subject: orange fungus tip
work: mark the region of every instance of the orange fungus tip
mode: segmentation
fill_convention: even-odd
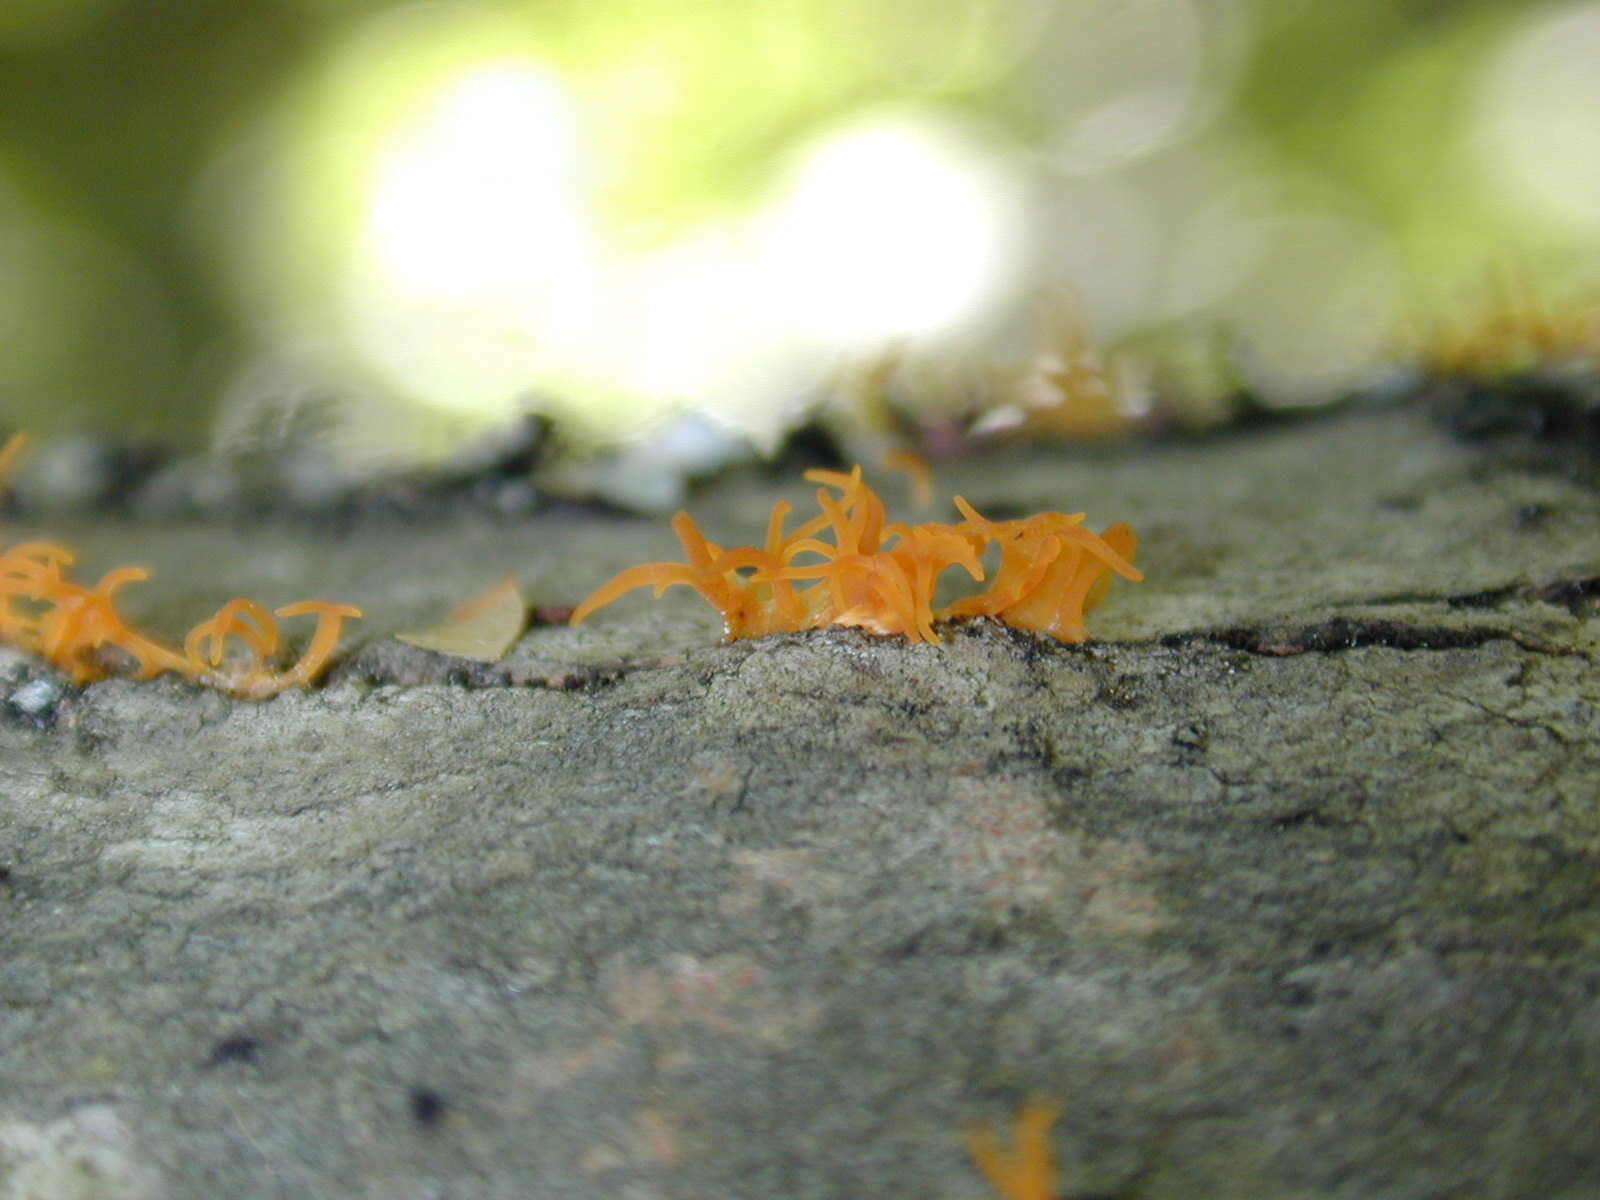
[[[996,1192],[1006,1200],[1054,1200],[1058,1193],[1056,1184],[1057,1168],[1049,1133],[1060,1112],[1053,1104],[1035,1100],[1024,1106],[1017,1116],[1013,1145],[1007,1148],[988,1127],[980,1127],[969,1133],[966,1139],[969,1154]]]

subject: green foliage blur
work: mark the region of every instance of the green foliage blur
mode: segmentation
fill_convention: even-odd
[[[352,129],[407,110],[395,75],[331,77],[340,47],[420,6],[357,0],[7,0],[0,12],[0,425],[207,443],[251,364],[276,353],[302,293],[240,285],[239,262],[283,259],[314,289],[334,286],[313,276],[356,231],[349,198],[291,156],[261,167],[262,146],[335,94]],[[1188,182],[1211,171],[1276,194],[1306,197],[1366,230],[1390,266],[1385,301],[1395,315],[1448,308],[1490,268],[1510,262],[1562,287],[1587,282],[1600,219],[1592,193],[1563,208],[1563,192],[1600,179],[1600,140],[1532,114],[1491,112],[1500,61],[1529,30],[1566,21],[1582,33],[1600,20],[1596,6],[1513,0],[1341,0],[1173,0],[1153,7],[1151,41],[1135,24],[1104,77],[1151,77],[1129,105],[1160,102],[1173,20],[1193,22],[1199,51],[1171,69],[1205,92],[1170,133],[1098,163],[1079,155],[1052,177],[1148,185],[1181,211]],[[627,240],[646,246],[730,210],[771,181],[782,151],[852,111],[909,102],[964,117],[1024,163],[1058,154],[1071,114],[1095,114],[1098,73],[1074,54],[1108,6],[1083,0],[589,0],[484,0],[471,11],[526,36],[565,81],[595,140],[597,213]],[[1307,271],[1219,292],[1213,307],[1159,305],[1136,289],[1114,302],[1117,259],[1102,278],[1078,280],[1087,307],[1115,333],[1133,336],[1176,322],[1202,327],[1319,303],[1321,257],[1307,250]],[[333,356],[280,385],[347,387],[401,407],[420,399]],[[1158,221],[1125,235],[1169,237],[1157,257],[1191,255],[1204,271],[1227,268],[1226,247],[1206,231]],[[309,192],[311,202],[265,213],[239,202],[238,161],[253,164],[244,177]],[[315,134],[337,160],[339,130],[323,125]],[[1593,86],[1574,78],[1569,103],[1598,98]],[[1263,317],[1257,338],[1294,337]],[[1062,230],[1094,250],[1096,231]],[[1526,131],[1550,130],[1547,151]],[[1073,147],[1101,128],[1083,123]],[[1317,245],[1313,229],[1290,247]]]

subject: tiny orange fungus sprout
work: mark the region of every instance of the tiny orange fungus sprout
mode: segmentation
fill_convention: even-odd
[[[937,642],[933,621],[987,616],[1069,642],[1085,641],[1084,613],[1103,600],[1113,572],[1135,582],[1144,577],[1132,564],[1137,538],[1126,524],[1115,524],[1098,535],[1083,526],[1084,514],[1043,513],[1020,520],[990,521],[959,496],[954,500],[964,519],[958,523],[888,524],[882,500],[863,482],[859,465],[849,474],[821,469],[806,472],[806,479],[822,485],[817,494],[820,513],[790,530],[784,529],[791,505],[779,501],[770,517],[765,546],[725,549],[707,540],[687,512],[679,512],[671,522],[688,559],[683,563],[649,563],[624,570],[585,599],[572,614],[573,625],[633,589],[652,586],[658,596],[670,586],[689,586],[722,614],[729,640],[840,624],[924,642]],[[987,590],[936,610],[935,591],[943,572],[955,565],[976,581],[986,581],[982,556],[990,546],[999,546],[999,566]]]
[[[1054,1200],[1059,1195],[1055,1181],[1057,1170],[1048,1132],[1060,1114],[1058,1108],[1042,1102],[1032,1101],[1023,1108],[1017,1117],[1014,1147],[1004,1148],[994,1133],[987,1126],[975,1129],[966,1136],[967,1150],[995,1190],[1006,1200]]]
[[[363,615],[357,608],[318,601],[302,601],[270,612],[252,599],[235,598],[189,632],[180,651],[133,628],[118,610],[114,594],[124,585],[148,578],[148,572],[135,566],[112,569],[91,587],[71,578],[68,569],[76,562],[72,552],[60,544],[35,540],[0,550],[0,640],[43,657],[80,685],[111,675],[117,656],[131,661],[131,677],[142,680],[167,671],[243,698],[266,698],[291,687],[309,684],[321,673],[336,647],[344,619]],[[306,648],[293,666],[278,672],[271,665],[282,643],[276,619],[315,614],[318,623]],[[16,434],[0,450],[0,490],[6,471],[23,449],[24,435]]]

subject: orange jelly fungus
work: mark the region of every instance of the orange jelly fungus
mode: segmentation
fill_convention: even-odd
[[[680,511],[671,522],[685,550],[687,563],[650,563],[624,570],[589,596],[572,614],[573,625],[635,588],[653,587],[657,596],[673,585],[689,586],[723,615],[729,640],[836,625],[857,626],[882,635],[901,634],[914,641],[938,642],[933,621],[986,616],[1075,643],[1087,638],[1082,615],[1102,600],[1114,573],[1136,582],[1144,577],[1132,564],[1137,538],[1127,524],[1114,525],[1098,535],[1081,525],[1085,514],[1042,513],[1020,520],[990,521],[959,496],[954,500],[964,519],[957,524],[886,524],[883,502],[863,481],[859,465],[851,473],[811,470],[804,477],[818,484],[819,514],[787,532],[784,527],[791,505],[780,501],[771,514],[765,546],[724,549],[708,541],[688,514]],[[942,608],[932,606],[941,573],[956,565],[979,583],[987,579],[981,558],[991,544],[999,547],[999,567],[986,590]]]
[[[236,598],[189,632],[181,651],[131,628],[116,606],[115,593],[125,584],[146,579],[149,572],[135,566],[112,569],[91,587],[71,579],[68,572],[75,560],[73,553],[55,542],[22,542],[0,551],[0,640],[45,658],[78,685],[107,677],[122,658],[131,664],[130,676],[141,680],[168,671],[243,698],[268,698],[290,687],[308,684],[323,670],[337,645],[344,618],[362,616],[359,608],[316,601],[299,602],[270,612],[253,600]],[[296,664],[280,672],[270,664],[282,644],[276,618],[315,614],[318,622],[309,643]],[[18,433],[0,449],[0,487],[7,469],[23,449],[24,437]]]
[[[1060,1113],[1055,1107],[1035,1100],[1025,1106],[1017,1117],[1014,1149],[1004,1148],[989,1128],[977,1128],[967,1135],[966,1142],[970,1154],[995,1190],[1006,1200],[1054,1200],[1059,1194],[1055,1185],[1056,1163],[1048,1132]]]

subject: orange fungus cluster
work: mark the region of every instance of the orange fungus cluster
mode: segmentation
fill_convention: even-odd
[[[729,639],[837,625],[856,626],[881,635],[901,634],[912,640],[938,642],[934,621],[986,616],[1075,643],[1085,640],[1084,613],[1101,601],[1114,573],[1136,582],[1144,577],[1132,564],[1137,538],[1126,524],[1115,524],[1098,535],[1083,526],[1084,514],[1043,513],[1017,520],[990,521],[959,497],[954,501],[963,518],[959,523],[886,523],[883,501],[864,483],[858,466],[849,474],[814,469],[805,478],[822,485],[817,494],[821,512],[792,530],[784,530],[791,506],[781,501],[771,514],[765,546],[724,549],[708,541],[687,513],[679,512],[672,523],[688,557],[685,563],[650,563],[626,569],[589,596],[572,614],[574,624],[633,589],[653,586],[657,595],[673,585],[689,586],[722,614]],[[933,604],[941,574],[956,565],[975,581],[986,582],[983,554],[998,546],[999,564],[985,591],[937,609]]]
[[[80,684],[122,672],[143,679],[168,671],[244,698],[264,698],[313,681],[327,663],[337,644],[344,619],[362,615],[355,607],[310,600],[269,611],[251,599],[237,598],[190,631],[180,650],[132,628],[117,608],[116,593],[123,586],[149,577],[143,568],[121,567],[109,571],[91,586],[70,578],[75,556],[64,545],[35,540],[0,549],[0,641],[40,655]],[[276,618],[316,615],[317,627],[297,662],[282,671],[272,667],[282,643]],[[22,435],[13,436],[0,451],[0,485],[23,445]]]

